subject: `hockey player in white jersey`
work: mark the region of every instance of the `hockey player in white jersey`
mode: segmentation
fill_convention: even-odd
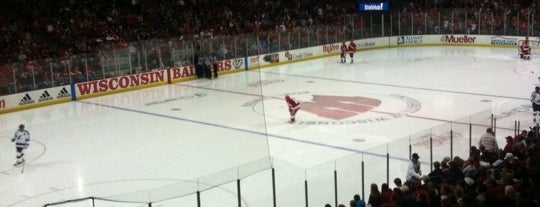
[[[538,86],[536,86],[534,91],[531,94],[531,96],[530,101],[532,102],[533,114],[533,120],[536,124],[537,118],[538,115],[539,117],[540,113],[540,87]]]
[[[17,153],[16,158],[17,158],[16,162],[13,166],[17,166],[24,163],[25,162],[24,157],[24,151],[28,148],[30,140],[30,135],[29,131],[25,130],[25,126],[22,124],[20,124],[18,129],[15,133],[14,136],[11,141],[16,143],[15,144],[15,145]]]

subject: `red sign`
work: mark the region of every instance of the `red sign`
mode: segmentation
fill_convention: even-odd
[[[161,82],[165,80],[165,75],[164,71],[155,71],[157,72],[152,72],[132,75],[100,80],[82,83],[77,84],[77,87],[81,95],[86,95],[94,93],[110,91],[132,87],[142,85],[147,85],[152,83]]]
[[[337,44],[331,44],[327,45],[323,45],[323,53],[327,53],[336,52],[340,51],[340,46]]]
[[[231,70],[232,66],[231,62],[230,60],[226,60],[224,61],[219,61],[218,64],[218,71],[222,71]]]
[[[189,65],[191,66],[185,66],[181,68],[171,68],[171,79],[178,79],[190,76],[194,76],[194,70],[195,70],[193,65]]]

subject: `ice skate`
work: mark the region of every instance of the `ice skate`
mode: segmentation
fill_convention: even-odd
[[[23,158],[21,161],[17,160],[19,161],[15,161],[17,162],[12,165],[14,166],[18,166],[24,163],[25,161]]]

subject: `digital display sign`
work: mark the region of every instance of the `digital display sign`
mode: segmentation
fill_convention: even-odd
[[[389,7],[389,3],[385,2],[369,2],[365,3],[360,3],[359,6],[359,11],[388,11]]]

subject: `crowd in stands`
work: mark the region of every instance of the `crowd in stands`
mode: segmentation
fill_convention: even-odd
[[[41,88],[72,82],[83,77],[87,80],[96,75],[91,73],[99,69],[99,63],[93,65],[91,69],[79,67],[80,77],[68,77],[78,74],[66,72],[70,58],[77,55],[92,53],[98,53],[102,56],[112,49],[127,48],[130,43],[141,41],[164,40],[192,40],[202,38],[210,38],[222,35],[240,37],[245,34],[263,35],[267,37],[265,41],[251,45],[244,54],[276,51],[277,38],[272,38],[278,33],[284,33],[307,27],[327,25],[337,28],[328,31],[340,30],[339,36],[343,38],[378,36],[368,29],[357,8],[360,1],[303,0],[293,1],[276,0],[268,1],[180,0],[171,1],[167,0],[72,0],[64,1],[44,0],[40,1],[24,0],[0,1],[0,30],[2,34],[0,38],[0,94],[4,94]],[[407,1],[388,0],[391,6],[392,20],[400,24],[393,24],[394,35],[399,30],[401,34],[446,33],[475,33],[480,29],[484,33],[506,29],[511,34],[516,31],[526,31],[530,11],[538,11],[538,6],[532,1],[506,0],[495,0],[473,1],[469,0]],[[231,49],[229,45],[217,45],[209,53],[215,53],[221,59],[226,58],[226,51]],[[149,54],[151,67],[159,67],[157,55]],[[282,38],[281,48],[287,48],[288,39]],[[304,39],[305,34],[299,33],[294,37]],[[99,62],[99,56],[88,61]],[[163,61],[168,66],[175,63]],[[28,80],[34,76],[39,80]],[[13,79],[17,79],[17,85],[13,84]],[[503,25],[506,18],[507,27]],[[343,40],[331,39],[336,42]]]
[[[464,158],[457,156],[453,158],[446,157],[442,160],[433,162],[433,170],[427,174],[422,174],[417,177],[408,175],[405,183],[399,178],[394,178],[394,189],[390,188],[388,183],[382,183],[379,191],[378,184],[371,184],[369,198],[359,202],[359,196],[355,194],[354,199],[350,201],[350,207],[363,207],[367,206],[376,207],[525,207],[540,206],[540,136],[538,127],[528,130],[523,130],[518,135],[505,137],[506,144],[499,148],[492,131],[489,127],[476,145],[471,147],[469,157]],[[411,161],[411,166],[414,166],[416,152]],[[325,207],[332,207],[328,203]]]
[[[448,1],[443,0],[439,1],[410,1],[409,5],[405,5],[399,9],[399,19],[393,22],[399,22],[401,34],[480,34],[532,36],[529,32],[528,27],[540,21],[540,16],[530,14],[540,12],[540,7],[532,1],[508,0],[490,0],[476,1],[470,0]],[[533,25],[532,30],[538,30]],[[394,20],[398,16],[395,14]]]
[[[59,57],[71,54],[78,54],[99,50],[107,41],[125,42],[176,37],[224,35],[235,35],[272,30],[277,26],[284,25],[283,29],[290,28],[298,25],[335,23],[340,15],[352,13],[356,10],[354,2],[321,0],[317,1],[302,0],[298,1],[233,1],[211,0],[179,0],[175,1],[161,0],[150,1],[144,0],[115,0],[111,1],[99,0],[76,0],[62,1],[46,0],[40,1],[22,0],[2,1],[2,15],[0,19],[0,26],[3,35],[0,42],[7,47],[2,48],[0,63],[39,59],[49,57]]]
[[[77,73],[67,73],[68,63],[72,56],[100,52],[101,56],[106,55],[108,50],[126,48],[131,42],[174,39],[174,40],[211,38],[218,35],[239,36],[248,33],[260,34],[265,31],[286,31],[297,26],[328,24],[341,21],[335,20],[355,11],[355,2],[322,0],[312,1],[305,0],[293,1],[234,1],[212,0],[157,0],[153,1],[143,0],[73,0],[63,1],[45,0],[41,1],[21,0],[0,1],[0,29],[3,33],[0,37],[0,86],[2,95],[72,82],[78,78],[69,78]],[[85,68],[78,68],[84,78],[96,76],[90,73],[98,68],[89,69]],[[227,56],[222,51],[208,51],[208,55],[214,52],[223,59]],[[156,56],[149,54],[151,64],[156,62]],[[90,60],[96,62],[99,57]],[[38,80],[32,79],[34,75]],[[154,64],[154,68],[160,65]]]

